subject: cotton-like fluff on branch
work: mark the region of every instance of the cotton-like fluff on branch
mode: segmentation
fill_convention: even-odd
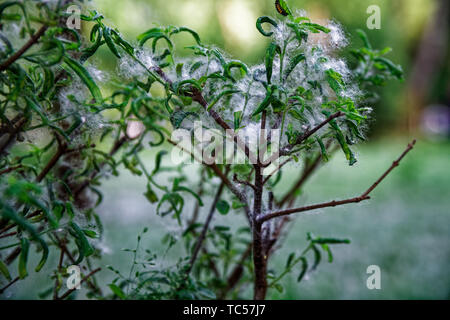
[[[118,73],[122,76],[127,79],[131,79],[136,77],[140,80],[143,80],[148,77],[148,72],[145,68],[150,69],[157,65],[154,60],[152,55],[147,49],[141,49],[136,52],[136,57],[143,65],[138,62],[132,57],[128,55],[124,55],[120,60],[118,67]]]
[[[328,48],[333,49],[341,49],[345,47],[349,44],[348,40],[346,37],[341,25],[335,21],[331,21],[326,27],[331,30],[327,36],[329,39],[328,43]]]

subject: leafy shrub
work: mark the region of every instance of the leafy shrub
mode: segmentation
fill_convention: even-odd
[[[332,262],[331,246],[346,243],[350,240],[307,235],[308,245],[300,254],[293,253],[288,256],[285,270],[268,273],[267,265],[288,225],[292,214],[367,200],[371,192],[411,148],[412,143],[395,163],[365,192],[354,198],[297,208],[294,203],[307,178],[339,148],[352,166],[357,160],[351,146],[366,138],[364,132],[371,112],[370,103],[375,95],[373,88],[392,78],[403,79],[401,68],[384,57],[391,49],[377,50],[372,48],[364,32],[358,31],[364,46],[353,53],[356,67],[351,68],[337,54],[346,44],[345,36],[339,24],[330,21],[326,26],[312,22],[304,13],[291,11],[284,0],[276,1],[279,18],[261,17],[256,22],[257,30],[270,40],[262,65],[250,66],[229,57],[218,48],[203,43],[196,32],[186,27],[154,27],[141,34],[135,42],[128,41],[97,12],[85,10],[80,17],[89,35],[67,27],[69,1],[11,1],[0,4],[0,135],[0,237],[9,241],[0,248],[0,270],[7,282],[2,292],[19,280],[26,279],[31,267],[41,272],[51,250],[59,252],[60,258],[52,273],[55,283],[41,297],[68,298],[74,293],[74,289],[61,294],[68,265],[82,265],[89,297],[104,298],[138,299],[239,297],[243,289],[253,282],[255,299],[264,299],[269,288],[281,290],[280,279],[299,265],[298,282],[319,265],[324,251]],[[176,219],[184,232],[179,240],[169,234],[163,239],[169,249],[178,241],[183,241],[187,255],[168,268],[158,265],[155,254],[140,244],[146,230],[139,235],[137,248],[128,250],[132,255],[132,268],[127,276],[112,266],[107,267],[117,275],[106,294],[95,281],[94,259],[101,258],[100,242],[104,230],[95,208],[102,202],[101,180],[108,176],[116,176],[124,169],[147,179],[146,198],[155,205],[155,212],[163,217]],[[210,129],[234,143],[247,160],[241,163],[200,160],[199,181],[190,181],[184,170],[186,163],[170,166],[169,153],[181,148],[196,159],[206,155],[215,158],[217,149],[205,147],[211,139],[198,142],[192,150],[183,148],[174,137],[178,128],[188,133],[189,141],[195,134],[199,120],[203,129]],[[300,162],[304,168],[290,191],[280,199],[273,197],[285,166],[291,162]],[[107,48],[117,59],[117,75],[107,75],[96,67],[95,57],[100,48]],[[209,225],[216,211],[223,215],[233,213],[245,216],[249,223],[231,231],[229,226]],[[179,58],[173,41],[178,35],[192,38],[189,58]],[[142,150],[164,145],[164,150],[157,153],[151,169],[146,166],[140,155]],[[27,263],[31,244],[42,255],[37,267]],[[196,201],[191,217],[185,210],[186,201]],[[280,133],[279,139],[263,133],[266,128]],[[206,220],[202,223],[200,213],[208,203]],[[18,258],[18,271],[11,270],[10,265]],[[259,148],[262,139],[266,142],[266,148]],[[163,173],[172,175],[169,181]]]

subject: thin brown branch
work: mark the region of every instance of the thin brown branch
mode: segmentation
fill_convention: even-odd
[[[89,145],[83,144],[83,145],[73,148],[68,149],[66,150],[65,155],[69,155],[68,154],[81,152],[83,150],[91,148],[95,148],[96,146],[95,144],[91,144]]]
[[[4,235],[0,235],[0,239],[3,238],[9,237],[17,234],[17,232],[12,232]]]
[[[57,300],[58,298],[58,294],[60,287],[59,288],[60,283],[59,281],[60,279],[57,275],[56,277],[53,292],[53,300]],[[60,254],[59,261],[57,269],[58,274],[60,272],[61,272],[64,259],[64,250],[61,246],[60,248]]]
[[[253,248],[254,280],[254,300],[261,300],[265,299],[267,288],[267,257],[264,253],[265,246],[263,236],[262,224],[259,220],[262,212],[262,198],[263,190],[262,167],[258,165],[255,168],[255,183],[254,201],[252,227],[253,235],[252,242]]]
[[[2,234],[11,229],[15,227],[16,225],[17,224],[13,223],[9,225],[6,225],[4,228],[0,230],[0,234]],[[29,219],[38,215],[42,213],[42,211],[41,210],[37,210],[26,216],[26,219]]]
[[[13,143],[14,139],[21,130],[25,124],[26,124],[28,119],[26,117],[22,116],[13,124],[13,128],[10,130],[8,138],[0,148],[0,155],[2,155],[8,147],[10,145]]]
[[[20,279],[20,277],[16,277],[16,278],[7,284],[7,285],[0,289],[0,294],[1,294],[6,290]]]
[[[234,132],[232,129],[222,118],[215,110],[209,108],[208,103],[203,96],[200,90],[194,87],[190,89],[192,89],[192,93],[187,95],[200,104],[204,109],[214,120],[219,126],[227,132]],[[257,160],[255,155],[251,152],[249,147],[246,143],[242,142],[237,134],[233,134],[233,138],[235,142],[241,150],[243,150],[245,154],[251,163],[256,163]],[[152,68],[164,81],[170,85],[174,84],[161,68],[156,66]]]
[[[86,281],[92,276],[96,273],[100,271],[101,269],[100,267],[92,271],[80,281],[80,285]],[[62,300],[66,298],[76,290],[76,288],[73,288],[64,293],[61,297],[57,298],[58,300]]]
[[[198,162],[213,170],[216,175],[224,182],[227,187],[245,206],[244,208],[246,212],[248,219],[250,216],[250,211],[247,200],[246,195],[233,184],[222,172],[215,163],[211,164],[208,164],[198,158],[192,153],[188,150],[179,145],[171,139],[167,139],[168,142],[183,151],[190,155]]]
[[[5,61],[0,64],[0,72],[4,71],[5,70],[12,64],[22,56],[29,48],[33,46],[46,31],[48,27],[48,26],[44,25],[29,39],[27,43],[15,53],[12,55]]]
[[[254,185],[248,181],[240,180],[237,176],[237,174],[234,174],[233,177],[233,181],[239,184],[242,184],[252,188],[254,190],[256,189],[255,185]]]
[[[73,265],[74,263],[75,265],[76,260],[73,256],[69,250],[66,245],[66,239],[61,240],[57,235],[56,233],[53,233],[54,238],[55,237],[57,244],[63,251],[66,257],[67,256]],[[91,289],[95,290],[96,292],[100,292],[101,290],[98,286],[90,281],[88,278],[87,283]]]
[[[284,161],[278,166],[267,176],[263,182],[263,186],[264,185],[272,178],[272,176],[285,166],[288,163],[292,161],[292,158],[289,158]]]
[[[268,160],[264,161],[264,166],[268,166],[275,161],[280,157],[284,156],[289,155],[289,154],[295,146],[299,145],[330,122],[340,117],[345,115],[344,113],[339,111],[333,114],[326,119],[318,125],[312,129],[307,131],[302,135],[297,138],[295,142],[284,147],[280,149],[279,153],[276,153],[271,156]]]
[[[394,161],[390,168],[388,168],[384,174],[372,185],[363,193],[362,197],[367,196],[379,185],[394,168],[398,167],[401,160],[413,149],[415,144],[416,144],[416,140],[415,139],[410,143],[409,143],[407,147],[398,159]]]
[[[57,135],[58,144],[58,148],[55,154],[54,155],[43,169],[36,179],[37,182],[41,182],[50,171],[56,164],[61,157],[63,155],[64,155],[67,149],[67,145],[66,143],[61,141],[59,137]]]
[[[282,216],[291,215],[291,214],[314,210],[323,208],[332,207],[343,205],[351,203],[358,203],[365,200],[369,200],[371,198],[368,196],[363,197],[359,196],[360,197],[349,198],[351,199],[341,200],[337,201],[335,200],[328,202],[313,205],[297,208],[288,209],[279,211],[268,214],[260,218],[259,220],[261,223],[274,218]]]
[[[211,222],[216,209],[216,206],[218,202],[223,191],[225,185],[223,181],[219,187],[210,208],[209,213],[197,241],[190,260],[188,270],[187,268],[186,274],[189,275],[191,271],[198,256],[198,254],[202,246],[204,241]]]
[[[323,127],[330,122],[336,119],[336,118],[346,115],[342,112],[340,111],[333,114],[326,119],[314,128],[310,130],[309,130],[302,135],[298,137],[294,143],[287,146],[281,151],[281,154],[284,155],[288,154],[293,148],[295,146],[300,144],[314,134]]]
[[[360,196],[348,199],[342,200],[337,201],[335,200],[328,202],[307,206],[298,208],[294,208],[270,213],[263,216],[258,219],[258,223],[262,223],[271,219],[278,217],[290,215],[296,213],[304,212],[323,208],[332,207],[353,203],[358,203],[362,201],[370,199],[369,195],[379,184],[394,168],[398,166],[401,160],[405,157],[408,152],[412,150],[416,142],[416,139],[409,144],[405,150],[398,159],[394,161],[392,165],[383,173],[379,179],[374,183]]]
[[[73,193],[75,197],[78,197],[92,182],[97,176],[100,172],[98,170],[94,170],[91,174],[89,178],[88,178],[84,181],[75,189]],[[109,153],[109,156],[114,156],[120,149],[129,139],[125,136],[123,136],[115,142]],[[105,164],[106,163],[101,163],[98,168],[102,168]]]
[[[0,171],[0,175],[1,175],[12,172],[13,171],[17,170],[23,167],[22,165],[17,165],[15,166],[14,166],[4,169]]]

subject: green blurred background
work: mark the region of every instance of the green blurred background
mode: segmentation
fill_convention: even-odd
[[[412,138],[418,138],[417,146],[394,173],[373,193],[372,200],[368,203],[325,210],[299,217],[291,227],[283,249],[277,252],[269,268],[280,271],[289,252],[302,250],[306,243],[306,231],[322,236],[345,237],[352,239],[352,244],[334,248],[335,260],[333,264],[324,263],[299,286],[295,281],[295,274],[284,279],[285,292],[270,291],[269,298],[281,299],[450,299],[450,176],[449,107],[450,103],[449,70],[449,17],[447,0],[364,0],[354,1],[330,0],[289,0],[292,9],[305,9],[313,20],[334,19],[342,24],[351,44],[345,51],[361,44],[355,34],[357,28],[365,29],[376,48],[393,47],[390,58],[403,66],[406,74],[404,83],[392,83],[380,90],[380,99],[376,106],[369,141],[357,147],[359,162],[355,167],[348,167],[340,153],[309,181],[301,197],[302,204],[356,195],[384,171]],[[232,56],[250,64],[262,61],[267,40],[258,33],[254,23],[260,15],[275,15],[274,0],[95,0],[94,6],[129,39],[135,39],[137,35],[155,25],[185,25],[198,31],[203,41],[225,49]],[[100,266],[113,265],[126,272],[131,262],[129,255],[120,248],[134,248],[136,235],[146,225],[151,230],[144,243],[149,249],[162,253],[165,248],[159,240],[164,231],[179,232],[175,222],[155,216],[155,207],[149,204],[142,194],[145,190],[145,180],[123,172],[119,178],[106,181],[103,188],[105,195],[104,201],[98,210],[105,222],[104,257],[100,262]],[[51,280],[33,274],[33,280],[17,284],[10,297],[21,298],[36,298],[36,293],[52,285]],[[382,277],[382,290],[368,290],[366,286],[366,267],[374,264],[380,266]],[[375,3],[381,8],[381,30],[367,30],[367,8]],[[113,73],[116,69],[115,59],[105,50],[98,62]],[[215,218],[214,224],[246,223],[231,216]],[[282,184],[287,188],[291,182],[288,177],[296,176],[299,168],[291,167]],[[115,276],[111,272],[103,271],[98,278],[105,284]],[[168,265],[182,250],[177,247],[162,263]],[[150,164],[156,150],[145,151]],[[177,52],[181,55],[188,53],[182,49]],[[249,289],[244,298],[252,297]]]

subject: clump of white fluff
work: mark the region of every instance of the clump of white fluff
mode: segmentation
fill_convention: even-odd
[[[141,49],[136,52],[136,58],[144,64],[142,65],[138,62],[132,57],[128,55],[123,56],[120,60],[118,67],[118,73],[122,76],[127,79],[131,79],[135,77],[141,78],[142,77],[147,77],[148,73],[147,69],[150,69],[156,65],[152,54],[148,50],[144,49]]]

